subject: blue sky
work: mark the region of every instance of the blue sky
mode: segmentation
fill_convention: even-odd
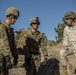
[[[56,32],[54,31],[54,27],[57,27],[58,23],[62,23],[62,18],[66,12],[71,11],[75,12],[76,14],[76,0],[0,0],[0,20],[3,21],[5,20],[6,16],[5,17],[5,12],[7,8],[12,6],[18,8],[20,12],[20,16],[17,21],[13,26],[15,30],[18,30],[23,28],[26,29],[31,26],[29,24],[30,18],[35,17],[39,17],[41,25],[40,24],[39,31],[44,32],[48,39],[51,40],[55,40]]]

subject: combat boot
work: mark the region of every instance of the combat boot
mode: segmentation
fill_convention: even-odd
[[[68,75],[67,66],[62,66],[62,75]]]

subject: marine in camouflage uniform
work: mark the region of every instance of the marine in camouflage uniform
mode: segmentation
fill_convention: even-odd
[[[41,58],[40,47],[42,52],[43,52],[44,57],[44,61],[48,60],[47,59],[48,53],[47,54],[46,43],[46,39],[44,38],[44,34],[38,31],[38,28],[40,24],[39,19],[40,18],[37,17],[30,19],[30,24],[32,28],[31,29],[27,29],[26,31],[25,38],[24,48],[25,56],[25,68],[27,72],[25,73],[28,75],[38,75],[38,70],[40,66],[41,62]]]
[[[75,13],[71,11],[72,12],[67,12],[64,17],[65,21],[66,22],[68,26],[66,26],[64,30],[63,43],[63,48],[60,52],[61,59],[61,63],[63,67],[63,75],[66,74],[64,75],[69,75],[67,74],[71,75],[73,75],[68,72],[67,71],[67,56],[74,53],[76,59],[76,22],[75,21],[76,17]]]
[[[5,71],[4,71],[4,66],[6,68],[5,66],[7,66],[7,65],[4,65],[4,63],[6,64],[5,62],[9,62],[10,59],[10,54],[12,54],[13,57],[14,57],[13,63],[14,63],[15,66],[17,64],[18,54],[17,54],[17,50],[16,50],[15,41],[14,41],[14,32],[13,32],[13,28],[11,27],[12,24],[14,24],[19,16],[19,11],[15,8],[14,7],[11,7],[6,10],[6,19],[5,22],[3,22],[0,24],[0,75],[4,74],[3,75],[7,75],[7,73],[4,73]],[[3,60],[4,60],[4,58],[6,58],[6,61],[4,62]],[[11,61],[10,64],[11,64]]]

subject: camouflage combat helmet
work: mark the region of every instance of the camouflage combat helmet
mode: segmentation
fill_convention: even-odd
[[[39,17],[34,17],[36,18],[31,18],[30,21],[30,25],[32,25],[34,23],[38,23],[36,24],[40,25]]]
[[[19,17],[19,10],[14,7],[9,7],[6,11],[5,13],[7,16],[11,14],[16,16]]]
[[[76,17],[75,13],[71,11],[69,12],[68,12],[64,15],[64,19],[75,19]]]

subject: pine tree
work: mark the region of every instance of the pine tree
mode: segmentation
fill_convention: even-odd
[[[56,44],[57,43],[61,42],[63,38],[63,34],[65,26],[65,23],[64,18],[63,21],[64,23],[60,24],[59,22],[57,26],[57,27],[54,28],[54,29],[57,34],[57,36],[55,36],[56,40]]]

